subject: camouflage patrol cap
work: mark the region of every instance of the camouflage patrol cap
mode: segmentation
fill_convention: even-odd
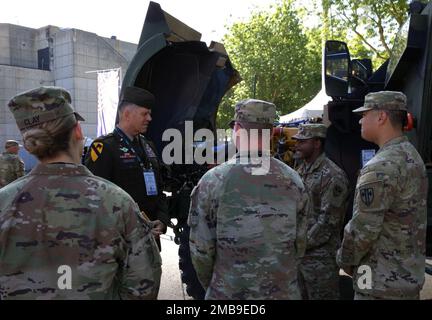
[[[326,138],[326,134],[327,128],[325,125],[321,124],[303,124],[299,126],[299,130],[297,134],[292,137],[292,139],[303,140],[305,140],[313,138]]]
[[[269,124],[273,125],[274,121],[276,117],[276,106],[272,103],[261,100],[253,99],[248,99],[240,101],[236,104],[235,109],[235,114],[234,118],[230,123],[231,126],[234,122],[239,122],[263,124]]]
[[[4,148],[7,149],[11,147],[18,146],[20,146],[21,148],[22,144],[21,146],[18,141],[14,140],[7,140],[5,143]]]
[[[371,110],[376,110],[399,111],[407,111],[407,100],[406,96],[402,92],[392,91],[381,91],[367,94],[365,98],[365,101],[363,106],[354,110],[355,113],[359,113]]]
[[[21,93],[15,96],[9,101],[8,105],[15,118],[18,128],[22,131],[49,121],[75,114],[77,120],[84,121],[84,119],[79,114],[75,112],[71,104],[71,97],[69,92],[60,87],[48,86],[44,86]]]

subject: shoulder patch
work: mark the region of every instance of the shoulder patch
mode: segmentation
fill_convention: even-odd
[[[342,193],[344,191],[342,187],[342,186],[337,183],[336,183],[333,190],[333,196],[335,197],[339,197]]]
[[[382,181],[377,181],[373,183],[366,184],[359,186],[357,191],[358,193],[357,198],[358,206],[361,211],[367,212],[380,211],[385,209],[383,195],[384,197],[384,185]]]
[[[370,171],[372,172],[367,172],[359,177],[357,188],[358,188],[358,195],[360,202],[359,204],[361,208],[366,209],[371,209],[380,207],[379,203],[381,199],[378,198],[382,196],[383,190],[383,177],[378,173],[374,171]]]
[[[384,193],[384,181],[374,172],[370,172],[359,178],[359,182],[357,186],[357,193],[358,191],[357,200],[358,204],[361,211],[378,211],[384,209],[383,197]]]
[[[374,188],[368,187],[364,187],[359,190],[360,194],[361,201],[367,206],[369,207],[373,202],[374,198]]]
[[[90,152],[91,160],[94,162],[98,159],[102,152],[103,148],[103,143],[101,142],[94,142],[91,146],[90,148]]]

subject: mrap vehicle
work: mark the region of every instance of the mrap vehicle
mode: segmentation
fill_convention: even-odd
[[[326,107],[330,124],[325,148],[326,154],[344,170],[348,175],[352,191],[349,207],[346,214],[345,223],[352,217],[352,204],[357,177],[360,169],[375,153],[377,146],[362,139],[359,124],[360,116],[351,111],[363,105],[366,94],[383,90],[400,91],[407,95],[408,113],[407,124],[405,131],[410,141],[416,148],[425,162],[429,181],[427,232],[427,256],[432,256],[432,1],[426,5],[414,0],[410,5],[410,12],[407,20],[398,32],[393,45],[390,58],[375,71],[372,70],[372,63],[370,59],[351,59],[347,44],[340,41],[327,41],[323,50],[323,80],[327,95],[333,98]],[[431,270],[429,265],[426,270]]]

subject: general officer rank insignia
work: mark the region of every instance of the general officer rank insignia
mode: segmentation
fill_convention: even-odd
[[[360,196],[362,201],[366,206],[370,206],[372,203],[374,199],[374,189],[372,188],[362,188],[364,189],[360,189]]]
[[[91,145],[90,155],[93,162],[95,162],[101,154],[103,149],[103,143],[101,142],[96,142]]]

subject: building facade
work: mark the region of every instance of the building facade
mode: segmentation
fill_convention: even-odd
[[[50,26],[34,29],[16,25],[0,23],[0,148],[4,147],[4,142],[8,139],[13,139],[21,141],[21,136],[11,113],[7,107],[7,103],[11,97],[20,92],[43,85],[60,86],[68,90],[71,94],[74,108],[87,120],[81,124],[86,137],[95,138],[97,133],[97,73],[93,71],[120,68],[122,76],[124,74],[137,49],[137,44],[120,41],[115,38],[105,38],[93,33],[75,29],[64,29],[54,26]]]

